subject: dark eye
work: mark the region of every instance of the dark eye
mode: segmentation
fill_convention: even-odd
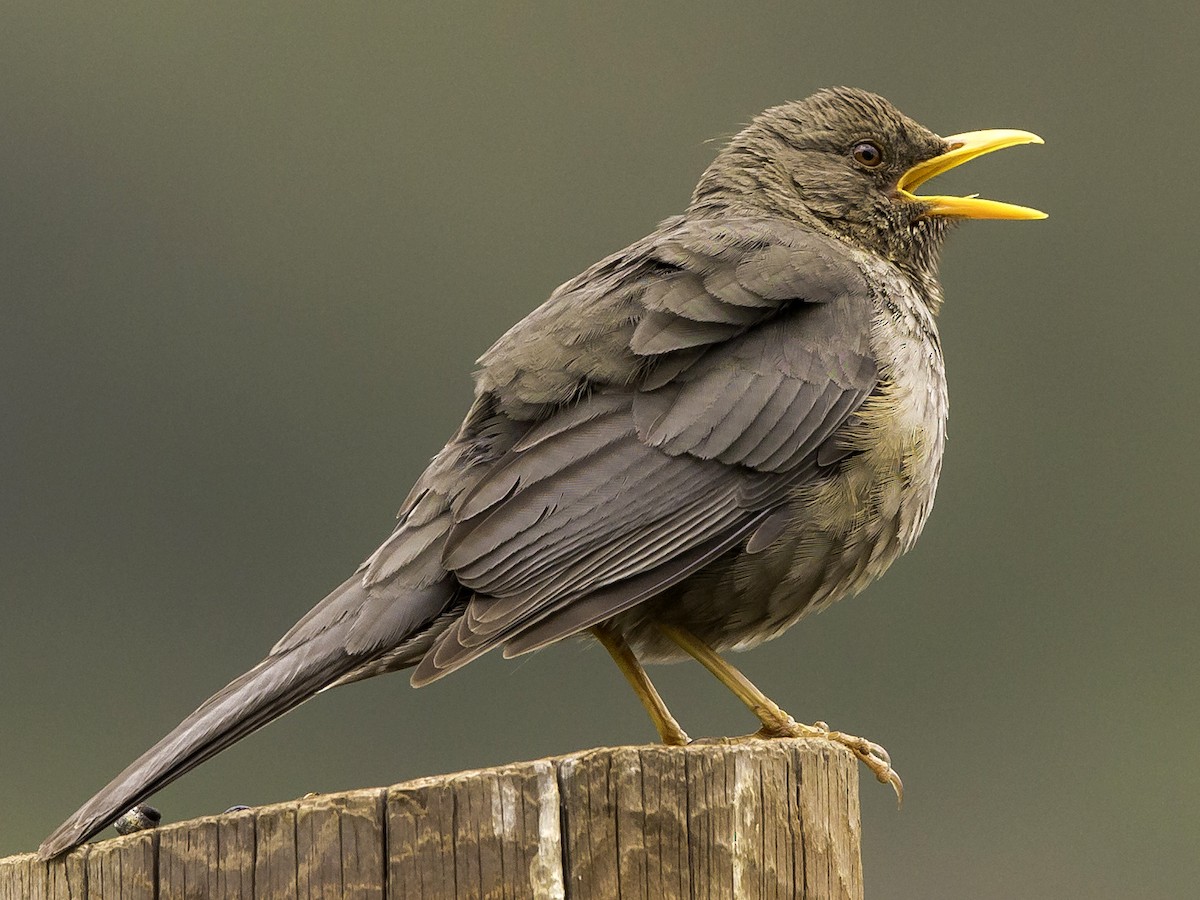
[[[873,141],[862,141],[853,146],[851,154],[855,161],[868,168],[875,168],[883,163],[883,152],[879,145]]]

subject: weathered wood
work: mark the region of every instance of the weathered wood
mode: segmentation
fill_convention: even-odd
[[[793,898],[861,900],[862,892],[857,762],[844,748],[817,739],[671,747],[655,746],[591,750],[562,757],[419,780],[387,788],[310,797],[286,803],[163,826],[152,831],[92,844],[48,864],[28,854],[0,860],[0,900],[175,900],[185,898],[360,898],[364,900],[516,900],[522,898],[587,900],[701,898]]]
[[[255,820],[255,841],[254,888],[257,896],[293,900],[298,897],[296,851],[296,815],[294,807],[287,805],[276,805],[261,809]]]
[[[91,848],[83,848],[52,864],[41,862],[33,854],[25,854],[0,860],[0,900],[83,900],[88,897],[87,891],[86,858]]]
[[[83,847],[86,879],[86,897],[90,900],[134,900],[154,895],[158,872],[159,834],[155,830],[96,843]],[[70,859],[81,852],[77,851],[66,858]]]
[[[418,781],[389,788],[387,800],[387,830],[390,849],[388,877],[391,896],[427,900],[450,897],[502,898],[563,896],[558,793],[554,760],[539,761]]]

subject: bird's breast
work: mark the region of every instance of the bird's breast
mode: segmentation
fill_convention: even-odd
[[[875,389],[833,439],[851,452],[825,475],[796,489],[789,504],[793,517],[775,542],[757,553],[732,553],[647,606],[648,615],[686,626],[716,649],[746,649],[778,635],[805,615],[863,589],[915,543],[930,512],[940,472],[946,430],[947,400],[944,367],[934,320],[916,287],[899,273],[873,278],[876,304],[870,340],[879,373]],[[625,629],[648,659],[673,659],[674,651],[631,618]]]
[[[877,305],[871,340],[879,371],[878,387],[859,409],[862,476],[868,483],[873,513],[883,519],[896,518],[898,553],[908,550],[918,537],[932,507],[941,468],[948,411],[948,398],[944,365],[935,321],[919,289],[904,277],[892,273],[878,281]],[[852,464],[846,474],[855,474]]]
[[[819,544],[829,544],[848,561],[845,575],[827,578],[817,602],[825,602],[860,589],[916,541],[931,510],[940,473],[948,409],[945,370],[935,321],[920,289],[899,271],[882,266],[870,273],[875,305],[870,341],[878,372],[877,386],[834,437],[834,442],[852,452],[831,475],[799,488],[795,500],[796,569],[814,566],[806,547],[811,541],[800,535],[822,534]]]

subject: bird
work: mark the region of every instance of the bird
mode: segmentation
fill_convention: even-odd
[[[952,225],[967,219],[1041,219],[1039,210],[978,197],[917,194],[926,180],[995,149],[1043,141],[1029,131],[993,129],[940,137],[869,91],[839,86],[766,109],[729,140],[702,174],[685,211],[566,282],[479,357],[472,403],[460,428],[417,479],[386,539],[354,573],[300,619],[255,666],[216,693],[65,821],[38,849],[50,859],[83,842],[184,773],[327,688],[407,668],[419,688],[497,648],[510,658],[574,636],[591,637],[611,654],[668,746],[691,741],[652,684],[643,664],[693,659],[717,677],[762,723],[753,739],[817,735],[841,743],[900,794],[903,786],[882,746],[825,726],[799,724],[721,656],[775,638],[805,616],[866,587],[914,544],[931,512],[942,463],[948,404],[937,316],[944,297],[938,278],[939,251]]]

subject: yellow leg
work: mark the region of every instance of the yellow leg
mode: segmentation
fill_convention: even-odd
[[[590,628],[591,632],[610,654],[618,667],[625,676],[655,725],[663,743],[674,746],[683,746],[689,743],[690,739],[668,709],[640,663],[624,638],[617,630],[601,625]]]
[[[658,627],[665,635],[704,666],[742,701],[759,719],[763,726],[756,736],[765,738],[786,737],[819,737],[844,745],[873,772],[879,781],[892,786],[901,802],[903,798],[903,785],[899,776],[892,768],[889,755],[883,747],[863,738],[831,730],[822,721],[810,726],[798,723],[764,694],[739,671],[723,659],[703,642],[684,629],[660,623]]]

